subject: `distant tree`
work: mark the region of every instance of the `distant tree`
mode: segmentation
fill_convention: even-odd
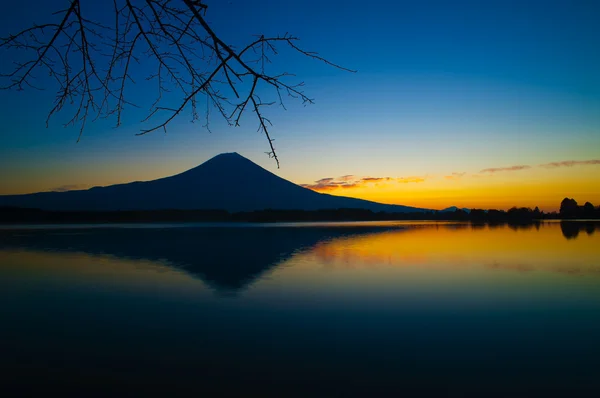
[[[457,209],[452,213],[453,215],[453,219],[458,220],[464,221],[468,221],[469,219],[469,213],[468,213],[461,209]]]
[[[587,218],[593,218],[595,214],[595,208],[593,204],[589,202],[586,202],[583,207],[583,216]]]
[[[470,220],[474,222],[483,222],[487,221],[487,214],[485,210],[479,209],[471,209],[470,214],[469,212],[470,218]]]
[[[494,209],[490,209],[487,213],[488,219],[490,223],[501,223],[506,221],[506,212],[499,210]]]
[[[202,0],[70,0],[67,7],[54,13],[56,20],[28,28],[0,39],[3,58],[13,59],[10,49],[23,51],[30,57],[21,62],[15,62],[12,70],[0,76],[4,79],[3,89],[37,88],[35,80],[36,72],[42,72],[49,76],[57,88],[55,101],[48,114],[46,125],[52,116],[67,107],[72,111],[66,125],[77,125],[79,129],[79,140],[88,122],[100,118],[112,118],[117,126],[121,125],[124,109],[137,106],[130,100],[131,88],[136,77],[143,73],[147,80],[157,82],[155,96],[144,120],[156,120],[137,135],[142,135],[158,130],[166,131],[169,124],[184,112],[190,112],[192,120],[200,120],[200,101],[206,101],[205,128],[209,128],[210,108],[214,109],[230,126],[239,126],[242,116],[248,111],[254,113],[258,123],[258,130],[266,136],[270,149],[267,153],[279,163],[269,131],[272,122],[262,113],[265,107],[278,104],[285,108],[284,96],[296,99],[307,105],[314,101],[302,91],[303,82],[289,82],[294,75],[284,70],[274,72],[268,65],[278,54],[278,45],[284,46],[302,55],[343,70],[352,71],[329,61],[314,52],[305,51],[298,46],[298,38],[287,33],[277,36],[259,35],[237,49],[212,28],[205,18],[209,6]],[[110,8],[111,17],[107,22],[98,18],[102,13],[92,13],[81,4]],[[273,95],[264,101],[259,95],[260,87]]]
[[[512,207],[514,208],[509,209],[507,213],[507,217],[509,222],[517,223],[530,222],[533,220],[533,211],[529,208],[521,207],[523,208]]]
[[[579,207],[577,203],[574,199],[570,198],[564,198],[562,202],[561,203],[560,210],[559,212],[561,217],[566,218],[572,218],[577,217],[577,216],[579,212]]]

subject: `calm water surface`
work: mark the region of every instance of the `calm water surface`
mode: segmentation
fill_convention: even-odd
[[[238,225],[139,225],[15,227],[0,229],[0,395],[5,396],[55,391],[82,396],[144,394],[219,396],[422,396],[596,396],[600,385],[600,223],[544,223],[531,227],[473,226],[468,223],[383,223]]]

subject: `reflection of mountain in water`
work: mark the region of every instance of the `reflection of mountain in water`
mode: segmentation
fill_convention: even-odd
[[[83,252],[95,255],[101,254],[127,258],[166,262],[167,264],[183,269],[192,276],[198,277],[217,291],[224,292],[234,292],[244,288],[269,270],[287,259],[297,251],[314,246],[320,242],[338,237],[377,232],[389,229],[385,227],[348,226],[294,227],[188,227],[166,228],[105,228],[85,229],[25,230],[0,231],[0,249],[19,249],[70,252]]]

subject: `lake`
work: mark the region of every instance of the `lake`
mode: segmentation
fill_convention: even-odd
[[[1,227],[0,235],[0,396],[56,392],[81,396],[145,394],[200,396],[489,396],[596,396],[600,383],[600,224],[589,222],[547,222],[526,226],[494,226],[431,222],[372,222],[362,223],[256,224],[93,225]]]

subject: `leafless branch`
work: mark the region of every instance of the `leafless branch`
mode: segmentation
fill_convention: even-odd
[[[128,106],[139,106],[129,101],[131,86],[135,84],[136,68],[143,62],[145,74],[151,64],[155,70],[146,76],[146,80],[156,82],[156,96],[143,121],[155,124],[141,130],[139,136],[158,130],[166,131],[169,124],[187,109],[191,111],[192,121],[199,120],[198,99],[206,100],[205,127],[209,130],[210,107],[214,107],[229,125],[239,126],[242,117],[250,107],[259,124],[258,130],[267,138],[270,150],[268,154],[280,165],[270,133],[271,122],[263,113],[263,108],[277,103],[285,109],[282,93],[309,104],[314,102],[303,92],[303,83],[288,82],[296,75],[287,72],[276,74],[268,72],[266,67],[278,53],[278,45],[283,45],[298,53],[342,70],[355,72],[299,47],[297,37],[288,34],[272,37],[258,36],[240,50],[226,43],[212,28],[205,19],[208,7],[202,0],[114,0],[102,3],[112,8],[114,20],[108,23],[90,18],[82,9],[82,4],[92,1],[71,0],[68,8],[55,12],[58,22],[32,26],[16,34],[0,39],[0,50],[22,52],[26,57],[18,56],[10,72],[0,75],[4,89],[38,88],[36,74],[44,71],[57,86],[55,101],[48,114],[47,125],[52,116],[68,106],[71,115],[65,125],[77,125],[79,129],[79,141],[90,118],[114,118],[117,127],[121,125],[123,112]],[[260,100],[258,86],[264,91],[273,90],[279,102]],[[40,79],[41,85],[47,85],[49,81]]]

